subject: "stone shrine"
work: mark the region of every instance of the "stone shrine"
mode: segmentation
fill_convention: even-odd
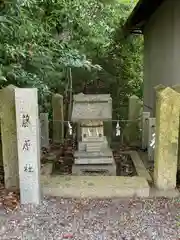
[[[116,167],[112,151],[109,146],[106,135],[104,137],[104,126],[103,121],[111,121],[112,117],[112,100],[109,94],[91,95],[90,94],[86,95],[81,93],[77,95],[74,95],[74,99],[72,115],[72,121],[78,123],[78,148],[74,155],[75,162],[72,168],[72,173],[75,175],[79,175],[89,171],[94,172],[106,172],[110,175],[116,175]]]

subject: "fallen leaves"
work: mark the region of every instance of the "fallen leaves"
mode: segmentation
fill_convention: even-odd
[[[19,206],[19,193],[17,192],[10,192],[7,190],[2,186],[0,188],[0,208],[4,208],[7,211],[13,211],[15,209]]]

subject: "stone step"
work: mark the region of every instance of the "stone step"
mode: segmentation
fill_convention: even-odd
[[[89,152],[97,152],[101,150],[101,146],[88,146],[87,144],[86,149],[86,151]]]
[[[84,157],[82,158],[76,158],[74,162],[76,164],[91,164],[89,165],[94,164],[110,164],[114,163],[114,161],[113,157],[106,157],[100,158],[101,157],[88,158]]]
[[[61,176],[41,176],[41,180],[43,192],[44,195],[57,196],[67,198],[96,198],[94,199],[101,198],[99,199],[105,198],[109,198],[132,197],[136,196],[141,197],[149,197],[149,187],[148,183],[145,178],[137,177],[133,177],[99,176]]]

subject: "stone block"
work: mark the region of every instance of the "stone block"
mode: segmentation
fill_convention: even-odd
[[[100,176],[59,176],[42,176],[41,180],[42,182],[44,195],[57,196],[65,198],[95,198],[95,199],[110,198],[135,197],[133,196],[142,197],[149,197],[149,190],[150,188],[145,178],[138,177],[134,177]]]

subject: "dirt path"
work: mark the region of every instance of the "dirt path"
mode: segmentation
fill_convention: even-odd
[[[29,240],[60,240],[65,239],[90,240],[131,240],[135,239],[140,240],[178,240],[180,237],[180,199],[169,200],[167,199],[149,199],[143,200],[137,199],[91,200],[79,200],[50,198],[45,198],[42,205],[38,207],[26,206],[16,210],[13,214],[6,215],[5,222],[1,222],[0,237],[1,240],[10,240],[14,239]]]

